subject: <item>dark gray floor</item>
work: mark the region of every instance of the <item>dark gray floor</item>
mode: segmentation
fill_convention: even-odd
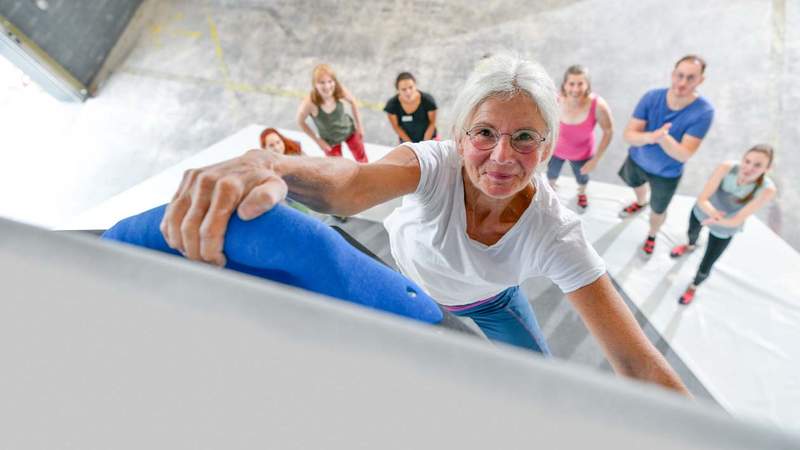
[[[523,284],[523,289],[530,299],[552,352],[555,357],[584,365],[608,372],[612,371],[601,350],[563,294],[557,287],[547,280],[542,279]],[[645,333],[681,377],[695,397],[711,402],[717,403],[701,383],[674,352],[669,345],[650,324],[617,284],[616,289],[620,292]],[[342,229],[356,239],[365,247],[396,270],[396,266],[389,250],[388,235],[381,224],[355,218],[351,218],[344,222],[331,218],[325,218],[326,222]]]

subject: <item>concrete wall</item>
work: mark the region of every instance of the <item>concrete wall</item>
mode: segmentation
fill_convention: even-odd
[[[150,0],[143,2],[148,20],[133,21],[128,31],[139,38],[95,98],[82,107],[73,120],[48,126],[63,131],[57,145],[69,147],[80,163],[61,161],[74,175],[58,189],[65,195],[52,206],[64,214],[91,206],[254,122],[296,129],[294,116],[301,97],[310,89],[310,69],[320,61],[334,65],[343,81],[365,105],[362,109],[367,141],[385,144],[397,142],[380,106],[393,92],[393,80],[399,70],[413,70],[422,89],[433,94],[440,105],[440,128],[446,129],[453,97],[477,59],[488,53],[510,50],[539,60],[556,79],[569,64],[581,63],[592,69],[595,91],[607,99],[613,110],[618,130],[606,157],[593,175],[598,181],[619,182],[616,172],[627,153],[620,134],[637,100],[647,89],[667,85],[674,60],[692,51],[708,59],[707,81],[700,88],[717,108],[715,122],[699,152],[688,165],[679,193],[696,195],[716,164],[725,159],[738,157],[752,144],[764,141],[777,145],[778,158],[774,173],[781,192],[777,205],[759,215],[795,247],[800,249],[800,229],[787,225],[800,221],[800,195],[791,183],[800,167],[800,155],[790,148],[800,137],[793,120],[798,114],[800,89],[790,76],[800,60],[800,3],[787,0],[710,0],[705,2],[645,0],[522,1],[508,0],[481,3],[439,0],[352,2],[316,1],[228,1]],[[48,148],[46,138],[26,136],[24,145]],[[18,113],[14,120],[36,120]]]
[[[48,0],[41,3],[44,9],[37,7],[37,2],[29,0],[0,0],[0,14],[6,17],[17,27],[82,83],[87,87],[100,68],[142,0],[96,0],[90,1]]]

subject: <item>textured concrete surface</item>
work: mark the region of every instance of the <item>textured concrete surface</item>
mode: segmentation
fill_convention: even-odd
[[[27,0],[0,0],[0,14],[12,23],[85,86],[89,85],[140,4],[143,0],[97,0],[90,2],[77,2],[66,0],[48,0],[39,2]]]
[[[341,79],[365,105],[362,109],[367,141],[391,145],[396,139],[379,107],[393,92],[393,78],[401,69],[416,73],[420,88],[433,94],[440,105],[440,129],[447,131],[451,100],[476,60],[488,53],[511,50],[540,61],[557,80],[568,65],[581,62],[592,70],[595,91],[609,100],[618,129],[607,156],[594,175],[600,181],[619,182],[615,174],[627,151],[620,134],[639,96],[649,88],[667,85],[673,62],[684,53],[695,52],[708,58],[707,80],[701,89],[717,108],[716,120],[704,144],[688,166],[678,192],[689,195],[696,194],[715,165],[723,159],[736,158],[753,143],[767,141],[777,145],[778,159],[774,174],[781,190],[779,202],[759,215],[796,248],[800,248],[800,230],[789,225],[800,220],[800,196],[791,182],[800,162],[800,155],[790,149],[800,136],[794,121],[800,111],[800,89],[791,77],[800,62],[800,4],[787,0],[714,0],[701,3],[679,0],[666,4],[657,0],[608,2],[600,0],[527,2],[507,0],[478,5],[472,2],[435,0],[354,2],[312,1],[169,1],[146,1],[126,33],[130,48],[95,97],[83,105],[73,106],[23,98],[31,89],[5,88],[2,116],[5,146],[0,166],[0,189],[7,193],[0,203],[0,214],[51,225],[129,187],[255,121],[295,129],[294,114],[300,98],[310,87],[310,68],[325,60],[337,69]]]

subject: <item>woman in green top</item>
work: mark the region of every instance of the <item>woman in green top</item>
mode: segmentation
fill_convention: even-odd
[[[325,64],[318,64],[312,72],[312,89],[309,95],[304,98],[298,110],[297,117],[298,124],[303,131],[317,143],[327,156],[342,156],[341,143],[346,142],[355,160],[362,163],[368,162],[363,143],[363,130],[355,98],[346,88],[339,83],[332,68]],[[310,115],[318,131],[318,136],[305,121]],[[352,113],[352,117],[345,112],[342,100],[350,104]]]

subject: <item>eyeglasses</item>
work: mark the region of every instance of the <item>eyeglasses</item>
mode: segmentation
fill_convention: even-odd
[[[465,131],[473,146],[479,150],[492,150],[499,142],[503,135],[509,135],[512,148],[519,153],[523,154],[527,154],[537,150],[546,139],[538,131],[529,129],[522,129],[518,130],[513,133],[500,133],[492,128],[487,126],[477,126]]]

